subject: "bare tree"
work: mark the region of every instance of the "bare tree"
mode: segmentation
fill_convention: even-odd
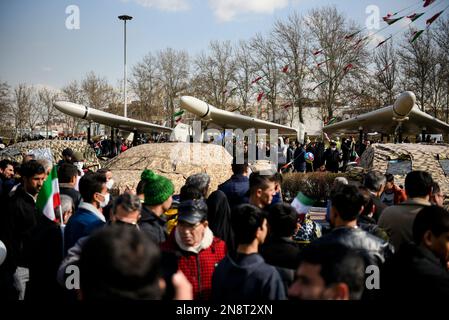
[[[62,93],[65,99],[71,102],[81,104],[85,103],[85,97],[80,85],[77,81],[72,81],[67,85],[62,88]],[[65,114],[63,114],[64,123],[66,123],[69,131],[72,134],[76,134],[78,129],[78,125],[84,121]]]
[[[296,12],[289,16],[285,22],[279,20],[274,24],[273,37],[278,51],[279,56],[285,65],[281,68],[285,75],[284,83],[286,88],[285,93],[286,99],[292,102],[290,118],[292,124],[296,109],[300,123],[304,123],[303,116],[303,109],[307,93],[306,85],[308,81],[309,72],[307,67],[310,54],[310,37],[306,30],[304,21],[299,14]],[[287,106],[290,104],[287,101]]]
[[[148,53],[141,62],[137,63],[132,69],[132,76],[130,81],[131,87],[138,99],[136,117],[141,120],[148,120],[159,111],[157,107],[160,97],[160,92],[161,90],[157,66],[158,68],[156,57],[150,53]]]
[[[13,100],[11,104],[9,109],[10,115],[14,120],[14,140],[17,140],[18,135],[24,135],[26,127],[33,130],[36,124],[37,124],[35,110],[33,110],[34,98],[33,88],[24,84],[18,84],[14,89]]]
[[[393,104],[395,97],[397,93],[398,71],[398,61],[397,54],[392,41],[389,42],[377,49],[374,54],[375,70],[375,79],[379,93],[382,98],[384,105],[389,105]]]
[[[175,109],[175,99],[178,97],[179,93],[186,89],[188,83],[189,69],[189,58],[187,52],[183,51],[178,51],[168,48],[158,53],[158,60],[159,78],[162,84],[164,93],[166,114],[170,117],[170,125],[174,128],[174,120],[173,116]]]
[[[42,112],[40,113],[41,119],[46,125],[46,136],[48,139],[49,126],[55,116],[55,109],[52,104],[59,99],[59,93],[45,88],[43,88],[38,91],[38,97]]]
[[[226,103],[230,96],[228,92],[231,90],[230,85],[234,78],[236,70],[235,61],[233,49],[229,41],[224,42],[212,41],[209,46],[210,52],[207,54],[203,52],[194,61],[197,71],[196,77],[203,83],[201,87],[207,92],[206,100],[215,106],[221,109],[225,109]]]
[[[333,116],[334,111],[337,107],[337,102],[343,92],[342,88],[343,80],[351,75],[363,72],[367,55],[362,38],[358,35],[353,35],[360,27],[348,20],[333,6],[330,6],[312,10],[306,21],[306,23],[311,34],[313,47],[321,50],[320,60],[316,61],[317,65],[311,69],[317,85],[320,84],[317,89],[318,95],[329,118]]]
[[[446,53],[440,56],[440,61],[442,68],[440,75],[440,77],[446,80],[445,87],[445,121],[449,123],[449,58],[448,54],[449,50],[449,18],[440,18],[437,22],[437,28],[435,33],[434,31],[434,38],[439,48],[440,52]]]
[[[111,102],[113,94],[113,89],[108,83],[106,79],[98,76],[93,72],[88,73],[81,83],[81,88],[85,97],[86,101],[90,107],[96,108],[102,110],[106,110]]]
[[[234,79],[235,83],[235,87],[231,88],[230,95],[235,95],[239,98],[237,110],[243,114],[248,115],[252,115],[252,110],[250,102],[252,91],[251,81],[256,78],[256,70],[251,58],[251,50],[248,42],[240,41],[238,46],[236,50],[236,59],[235,63],[236,67],[236,71]]]
[[[401,46],[401,50],[399,51],[400,63],[402,70],[404,86],[410,90],[414,91],[416,95],[418,104],[422,111],[426,111],[426,105],[429,97],[428,88],[430,84],[430,78],[435,60],[435,49],[432,42],[432,33],[429,28],[417,39],[412,44],[409,40],[412,35],[411,31],[405,34],[404,38],[404,42]]]
[[[273,40],[262,36],[261,34],[257,34],[250,42],[252,53],[253,62],[255,67],[256,73],[260,76],[252,81],[258,81],[254,84],[258,91],[260,96],[262,93],[268,102],[270,110],[267,110],[267,115],[271,111],[271,121],[279,121],[276,117],[277,102],[280,86],[280,78],[281,66],[277,58],[275,45]],[[261,109],[258,109],[258,116],[262,114]]]

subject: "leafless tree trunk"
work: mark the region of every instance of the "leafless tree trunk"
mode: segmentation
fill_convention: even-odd
[[[238,108],[239,112],[245,115],[252,115],[252,110],[250,102],[252,92],[251,81],[256,78],[256,70],[251,58],[251,51],[250,47],[248,43],[244,41],[240,41],[238,46],[236,50],[236,62],[235,87],[230,90],[235,90],[230,94],[235,94],[241,100],[238,103]]]
[[[286,89],[285,92],[286,99],[292,102],[294,106],[290,107],[291,113],[291,125],[296,110],[300,123],[304,123],[303,116],[303,108],[307,95],[306,84],[308,81],[308,76],[309,72],[307,68],[308,62],[308,57],[310,57],[310,37],[306,29],[304,21],[300,15],[296,12],[289,16],[286,22],[280,20],[275,23],[272,35],[274,39],[278,52],[279,57],[286,64],[281,68],[285,75],[283,81]]]
[[[203,52],[195,59],[194,64],[196,66],[197,72],[195,76],[202,84],[201,86],[205,92],[207,101],[218,108],[225,109],[227,100],[229,99],[230,85],[234,79],[236,70],[235,61],[233,49],[230,42],[228,41],[220,43],[219,41],[212,41],[209,47],[210,51],[209,55]]]
[[[17,140],[18,134],[22,135],[24,133],[24,129],[29,125],[30,121],[29,121],[32,103],[33,103],[33,92],[32,87],[30,87],[25,84],[20,84],[15,87],[14,91],[13,100],[11,104],[11,108],[9,110],[10,114],[14,120],[14,125],[15,129],[14,134],[14,140]]]
[[[276,118],[277,100],[279,92],[281,67],[276,55],[276,49],[273,40],[266,38],[259,34],[258,34],[251,40],[250,44],[252,51],[252,57],[256,72],[261,78],[258,82],[254,84],[255,88],[258,88],[258,93],[263,92],[269,104],[270,110],[266,110],[269,116],[271,110],[271,121],[278,122]],[[261,114],[261,110],[259,110],[259,115]]]
[[[178,51],[168,48],[158,53],[158,60],[159,78],[162,84],[165,99],[166,113],[170,118],[171,127],[174,127],[174,120],[173,116],[175,109],[175,100],[178,96],[179,93],[186,89],[188,83],[189,69],[189,58],[187,52],[183,51]]]
[[[85,99],[84,94],[81,88],[79,83],[77,81],[73,81],[69,83],[69,84],[62,88],[62,91],[64,98],[71,102],[81,104],[85,104]],[[78,129],[78,125],[84,121],[65,114],[63,114],[64,119],[67,124],[69,132],[72,134],[76,134]]]
[[[394,49],[393,42],[391,41],[378,48],[374,55],[374,61],[376,66],[375,73],[375,78],[379,92],[383,98],[384,105],[390,105],[394,103],[394,100],[397,93],[396,87],[397,83],[397,77],[398,73],[397,66],[398,62],[396,50]]]
[[[362,39],[360,35],[356,35],[347,40],[345,37],[362,28],[347,20],[341,13],[336,10],[335,6],[331,6],[312,10],[306,21],[312,37],[312,47],[322,50],[321,58],[315,62],[322,64],[312,68],[311,71],[317,84],[324,83],[318,87],[317,91],[329,118],[333,116],[337,100],[342,93],[342,86],[343,80],[352,74],[356,74],[363,71],[367,55]]]
[[[53,103],[58,100],[59,96],[59,93],[57,92],[52,91],[46,88],[45,88],[38,90],[38,97],[40,106],[42,111],[40,115],[43,122],[45,122],[46,126],[46,136],[48,139],[49,126],[52,120],[54,120],[55,114],[55,110],[53,106]]]
[[[130,81],[131,87],[138,99],[138,108],[136,116],[141,120],[148,120],[157,113],[157,110],[161,88],[159,80],[156,57],[149,53],[144,57],[142,61],[135,65],[132,69],[132,76]]]
[[[428,29],[416,40],[412,44],[408,41],[412,36],[411,32],[407,33],[404,38],[405,42],[401,45],[401,49],[398,53],[400,58],[400,64],[402,68],[402,71],[404,86],[415,92],[418,102],[418,104],[422,111],[426,111],[426,105],[429,97],[428,88],[430,84],[430,78],[435,58],[435,49],[432,45],[432,35],[430,30]]]

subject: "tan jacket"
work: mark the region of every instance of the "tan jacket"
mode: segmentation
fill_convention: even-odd
[[[398,252],[399,248],[405,243],[411,242],[413,239],[412,233],[413,223],[417,213],[425,206],[431,206],[430,202],[421,198],[412,198],[399,204],[388,207],[383,210],[378,222],[378,226],[384,229],[390,237],[390,241],[395,248],[395,252]]]

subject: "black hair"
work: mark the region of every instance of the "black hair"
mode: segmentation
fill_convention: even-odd
[[[372,213],[372,210],[374,203],[373,199],[370,192],[367,188],[363,186],[359,186],[359,191],[363,198],[363,204],[364,208],[362,212],[360,214],[363,216],[367,216]]]
[[[79,191],[82,197],[84,202],[91,202],[95,193],[101,193],[103,189],[103,186],[106,182],[106,178],[104,174],[96,173],[87,173],[80,179],[79,186]]]
[[[361,298],[363,292],[365,281],[365,264],[363,258],[355,251],[341,244],[337,243],[322,244],[312,243],[301,252],[299,258],[299,266],[303,263],[307,263],[320,266],[320,274],[324,281],[326,287],[339,283],[345,283],[349,289],[349,298],[352,300],[357,300]]]
[[[405,179],[405,188],[407,196],[411,198],[420,197],[424,197],[430,194],[431,192],[433,180],[431,175],[427,172],[423,171],[413,171],[408,173]]]
[[[437,237],[443,233],[449,232],[449,212],[443,208],[434,205],[432,206],[427,206],[420,210],[416,216],[413,225],[413,239],[416,244],[420,244],[426,231],[430,230],[433,235]]]
[[[140,180],[136,188],[136,194],[139,195],[144,194],[144,189],[147,182],[146,180]]]
[[[364,181],[363,185],[369,189],[370,191],[377,192],[378,192],[383,184],[385,187],[386,180],[386,176],[378,171],[373,171],[375,170],[368,172],[364,177]]]
[[[79,263],[80,271],[80,282],[83,298],[87,300],[123,300],[160,299],[162,295],[159,285],[159,279],[161,275],[160,265],[161,261],[159,248],[143,233],[133,226],[119,225],[111,225],[94,233],[84,244]]]
[[[248,167],[248,163],[247,162],[241,163],[243,164],[238,164],[236,158],[234,158],[233,161],[232,166],[231,164],[232,171],[234,175],[240,175],[244,173],[246,171]]]
[[[273,181],[278,183],[281,184],[282,184],[283,180],[282,174],[278,172],[275,172],[273,175],[272,179]]]
[[[5,170],[9,164],[10,165],[13,166],[13,162],[7,159],[4,159],[0,161],[0,169]]]
[[[266,213],[257,207],[249,204],[242,204],[234,208],[231,217],[231,223],[234,230],[236,240],[237,244],[249,244],[255,239],[257,230],[262,227],[264,221],[267,217]]]
[[[363,197],[358,188],[352,185],[343,185],[330,195],[332,206],[336,208],[341,219],[345,221],[351,221],[357,219],[359,214],[360,210],[364,203]]]
[[[198,200],[203,198],[203,194],[196,186],[192,185],[184,185],[180,190],[180,202],[188,200]]]
[[[19,172],[22,177],[30,178],[37,174],[41,174],[45,173],[45,169],[44,168],[40,163],[35,160],[30,160],[30,161],[23,163],[20,167],[20,172]]]
[[[106,168],[102,168],[98,170],[95,172],[106,175],[107,172],[111,172],[111,170]]]
[[[440,192],[441,190],[439,184],[437,182],[433,182],[432,185],[432,195],[434,195]]]
[[[289,237],[293,235],[296,229],[297,225],[297,218],[298,218],[296,210],[290,205],[286,203],[278,203],[270,207],[267,219],[270,226],[270,233],[277,237]]]
[[[264,190],[268,188],[268,183],[270,182],[274,182],[274,180],[273,175],[263,175],[259,173],[261,172],[252,172],[249,178],[249,185],[250,193],[252,193],[258,189],[260,189]]]
[[[77,177],[78,175],[78,170],[76,166],[70,163],[64,163],[58,167],[58,179],[59,183],[67,183],[71,182],[72,177]]]
[[[394,178],[393,174],[389,173],[385,173],[386,181],[386,182],[390,182],[392,183],[394,182]]]

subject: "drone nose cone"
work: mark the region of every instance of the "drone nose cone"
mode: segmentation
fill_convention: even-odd
[[[394,104],[393,108],[394,116],[399,118],[406,117],[416,103],[416,97],[414,93],[410,91],[405,91],[397,98]]]
[[[206,116],[209,113],[210,107],[207,103],[196,98],[189,96],[185,96],[181,97],[181,107],[190,112],[201,117],[202,118]]]
[[[54,104],[55,108],[64,113],[76,117],[83,117],[86,113],[86,107],[81,105],[65,101],[55,101]]]

